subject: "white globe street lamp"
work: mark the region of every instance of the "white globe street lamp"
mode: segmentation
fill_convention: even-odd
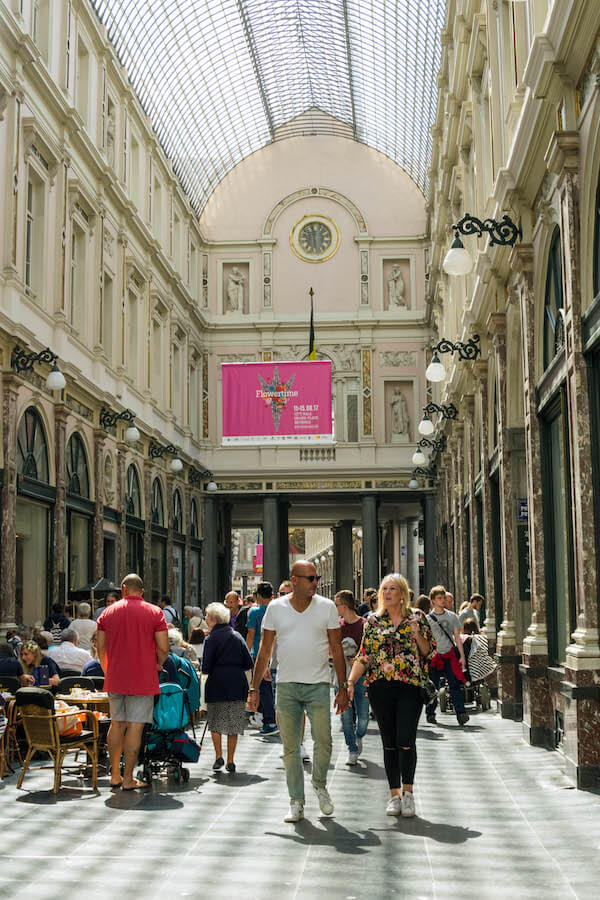
[[[464,246],[457,233],[455,238],[443,262],[443,268],[446,273],[452,276],[460,276],[469,274],[473,268],[473,261],[471,256]]]
[[[443,381],[446,376],[446,371],[444,366],[440,361],[438,353],[434,352],[432,359],[426,370],[425,376],[428,380],[435,383]]]
[[[419,448],[414,453],[412,457],[412,463],[417,466],[423,465],[426,463],[426,459],[423,453]]]
[[[429,436],[433,434],[435,430],[433,423],[426,412],[423,418],[418,426],[418,431],[421,435],[425,436]]]
[[[136,444],[140,439],[140,433],[137,427],[132,424],[126,429],[125,436],[125,441],[130,444]]]

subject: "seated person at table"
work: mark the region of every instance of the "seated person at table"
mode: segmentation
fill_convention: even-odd
[[[21,663],[25,674],[35,676],[34,668],[44,666],[48,668],[48,683],[53,686],[58,685],[59,679],[59,675],[58,668],[54,660],[48,656],[43,655],[38,644],[32,641],[28,641],[23,644],[21,655]]]
[[[7,643],[0,643],[0,679],[2,676],[9,677],[15,677],[19,679],[21,685],[25,686],[32,685],[34,681],[33,677],[29,675],[25,675],[21,664],[14,654],[12,647]]]
[[[81,673],[83,666],[92,659],[91,654],[78,646],[79,641],[79,637],[76,631],[71,628],[67,628],[61,633],[61,643],[48,649],[48,654],[55,662],[61,671],[66,670],[71,670]]]
[[[92,659],[85,663],[82,669],[82,676],[95,676],[104,677],[104,673],[97,657],[97,635],[95,631],[90,640],[91,646]]]

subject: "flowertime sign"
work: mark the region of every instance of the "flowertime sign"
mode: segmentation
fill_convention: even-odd
[[[331,376],[331,361],[311,361],[306,362],[250,363],[222,363],[222,445],[242,445],[312,443],[333,443]]]

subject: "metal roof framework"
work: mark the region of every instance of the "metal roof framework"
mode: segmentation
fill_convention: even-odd
[[[92,0],[135,90],[176,173],[198,214],[221,179],[243,158],[278,138],[277,129],[286,124],[285,137],[310,133],[340,133],[335,121],[345,124],[349,136],[380,151],[399,164],[426,195],[432,142],[430,130],[434,120],[446,0]],[[301,114],[314,109],[327,115],[309,117],[309,126]]]

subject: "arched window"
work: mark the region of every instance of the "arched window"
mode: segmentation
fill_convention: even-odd
[[[545,371],[557,354],[563,349],[565,340],[564,329],[563,308],[564,304],[563,295],[561,238],[560,230],[557,225],[554,231],[551,242],[548,262],[545,292],[544,325],[543,329],[544,345],[543,365]]]
[[[89,489],[89,475],[84,445],[82,439],[79,434],[74,432],[69,440],[67,447],[66,458],[67,480],[67,492],[89,499],[90,494]]]
[[[594,238],[593,273],[593,286],[594,298],[600,294],[600,176],[599,176],[596,194],[595,205]]]
[[[126,505],[126,511],[128,515],[141,518],[141,495],[139,479],[135,466],[132,464],[128,467],[127,474]]]
[[[164,526],[164,513],[163,496],[160,479],[155,477],[152,488],[152,508],[151,519],[153,525]]]
[[[182,509],[181,496],[178,490],[175,490],[173,497],[173,530],[178,533],[183,533],[183,520]]]
[[[43,482],[49,483],[49,473],[47,443],[43,424],[39,412],[33,407],[29,407],[22,416],[17,433],[17,471],[19,475]]]
[[[191,537],[197,539],[198,537],[198,520],[197,505],[195,500],[192,500],[190,510],[190,533]]]

